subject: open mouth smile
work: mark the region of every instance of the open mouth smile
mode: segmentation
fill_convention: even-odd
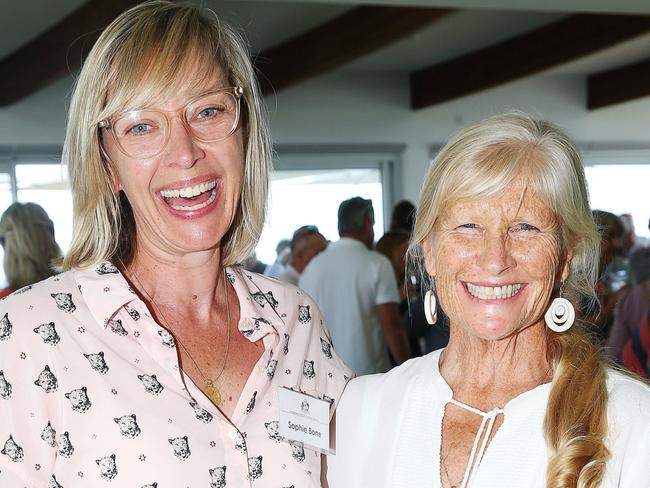
[[[215,201],[217,194],[217,180],[211,180],[196,185],[178,189],[162,190],[159,192],[164,201],[174,210],[187,212],[200,210],[208,206]]]
[[[482,286],[473,284],[466,281],[465,286],[470,295],[476,298],[484,300],[509,299],[517,295],[524,285],[519,283],[490,287],[492,286]]]

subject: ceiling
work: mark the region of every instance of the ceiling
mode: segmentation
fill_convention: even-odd
[[[364,72],[405,72],[410,74],[413,108],[421,108],[526,76],[533,76],[541,72],[554,72],[587,77],[650,59],[650,0],[388,0],[362,1],[343,0],[249,1],[195,0],[212,9],[243,32],[275,90],[285,89],[329,71]],[[72,17],[78,9],[89,3],[102,9],[115,4],[128,4],[129,0],[27,0],[21,2],[0,0],[0,105],[7,106],[31,94],[77,68],[81,55],[72,48],[92,41],[102,27],[89,22],[76,24],[61,37],[50,37],[53,26]],[[599,102],[609,104],[650,95],[650,67],[644,65],[630,70],[601,76],[594,81],[594,92],[617,91],[617,99],[599,98]],[[414,19],[390,21],[390,16],[366,24],[358,20],[382,11],[378,8],[411,6],[452,9],[423,20]],[[429,87],[441,79],[443,95],[438,99],[417,100],[418,83]],[[628,18],[638,20],[631,28],[627,17],[601,17],[592,29],[575,13],[634,14]],[[341,16],[356,20],[359,30],[342,27]],[[460,86],[448,87],[466,73],[467,77]],[[548,29],[536,37],[528,34],[544,27]],[[477,51],[498,44],[501,50]],[[566,22],[565,28],[553,26]],[[424,9],[417,14],[425,16]]]

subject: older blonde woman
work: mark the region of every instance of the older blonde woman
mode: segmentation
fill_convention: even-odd
[[[575,305],[581,296],[595,302],[594,285],[598,263],[598,234],[589,208],[583,170],[577,149],[560,129],[519,113],[490,118],[460,132],[444,147],[428,171],[421,194],[412,250],[422,257],[431,289],[425,298],[431,322],[435,322],[435,303],[437,299],[450,320],[451,333],[448,347],[402,365],[386,374],[360,378],[350,383],[337,412],[337,456],[330,461],[330,487],[474,487],[579,488],[648,486],[647,461],[650,455],[650,388],[608,367],[587,338],[591,325],[576,319]]]
[[[140,5],[118,17],[102,34],[85,62],[72,100],[64,156],[69,166],[74,202],[74,233],[71,248],[63,262],[64,273],[6,299],[0,307],[0,484],[3,488],[99,486],[148,487],[320,486],[321,454],[300,440],[291,440],[280,424],[278,397],[287,389],[322,399],[325,426],[350,372],[332,350],[328,332],[313,301],[294,287],[245,271],[237,264],[249,254],[262,231],[271,146],[252,65],[240,38],[211,13],[158,0]]]

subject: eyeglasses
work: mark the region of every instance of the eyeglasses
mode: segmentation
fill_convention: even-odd
[[[241,86],[224,88],[204,94],[188,103],[185,107],[175,111],[165,111],[146,109],[130,111],[119,115],[113,119],[106,119],[99,122],[98,127],[110,133],[122,153],[133,158],[149,158],[160,154],[165,148],[169,140],[171,119],[175,116],[179,116],[190,134],[196,140],[202,142],[217,142],[225,139],[235,132],[239,122],[240,112],[240,101],[244,91]]]

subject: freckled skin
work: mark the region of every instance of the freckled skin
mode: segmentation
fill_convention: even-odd
[[[442,307],[450,319],[450,340],[440,359],[440,372],[452,390],[455,399],[485,411],[504,406],[510,399],[551,379],[551,371],[546,356],[546,334],[543,316],[551,299],[555,284],[568,276],[570,257],[563,249],[560,225],[552,210],[518,179],[498,196],[488,199],[460,202],[448,206],[437,221],[432,234],[423,244],[426,270],[435,278],[436,292]],[[443,420],[440,469],[443,486],[459,485],[463,477],[481,418],[453,405],[448,405]],[[510,299],[479,299],[470,295],[465,286],[467,282],[483,286],[510,284],[522,284],[520,292]],[[498,416],[490,440],[502,423],[504,417]]]
[[[110,159],[114,188],[125,192],[132,207],[136,224],[138,247],[157,256],[179,256],[190,252],[217,248],[221,239],[232,224],[241,192],[245,154],[241,127],[229,137],[219,142],[203,143],[191,138],[180,120],[173,118],[170,127],[170,139],[164,151],[155,157],[140,160],[128,157],[119,151],[112,137],[105,137],[105,146]],[[222,185],[216,209],[202,218],[186,220],[174,216],[167,212],[156,196],[157,191],[169,185],[200,176],[220,177]],[[198,94],[214,88],[228,86],[227,78],[220,68],[216,66],[214,75],[197,89],[190,89],[173,94],[165,103],[151,107],[162,110],[175,110],[182,107]],[[188,73],[190,80],[194,73]]]
[[[437,294],[442,307],[450,319],[452,328],[458,327],[471,336],[486,340],[497,340],[505,338],[533,324],[543,325],[543,316],[550,301],[554,284],[568,275],[568,260],[563,252],[559,223],[551,209],[530,190],[526,190],[523,181],[517,180],[504,192],[495,198],[456,203],[448,206],[438,220],[431,237],[424,245],[427,269],[435,278]],[[524,285],[516,296],[508,300],[481,300],[469,295],[465,286],[467,282],[488,286],[519,283]]]

